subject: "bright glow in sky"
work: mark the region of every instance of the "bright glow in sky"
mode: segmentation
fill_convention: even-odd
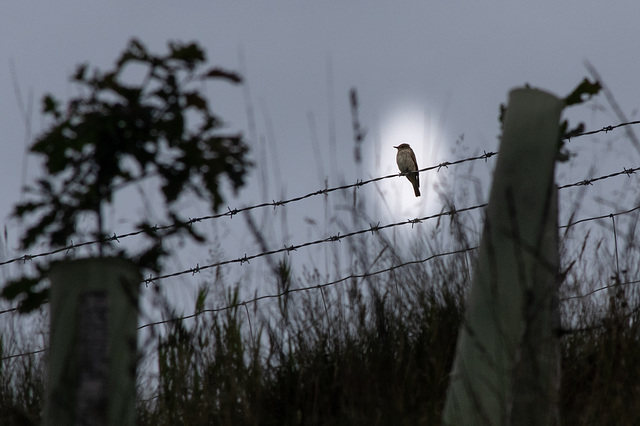
[[[430,110],[424,103],[416,100],[402,100],[391,104],[381,115],[380,120],[381,159],[379,175],[386,175],[399,172],[395,159],[396,149],[392,147],[404,143],[408,143],[414,151],[420,169],[438,164],[441,151],[446,143],[446,138],[442,129]],[[420,181],[421,197],[415,197],[410,183],[406,178],[398,179],[392,179],[386,184],[392,189],[387,194],[389,204],[392,208],[392,217],[399,214],[408,215],[413,218],[432,212],[440,211],[441,203],[433,188],[438,179],[438,173],[430,171],[420,173]]]

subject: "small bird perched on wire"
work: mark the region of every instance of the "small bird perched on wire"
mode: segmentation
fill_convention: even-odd
[[[393,147],[397,149],[396,162],[401,173],[408,173],[406,176],[408,180],[412,183],[416,197],[420,197],[419,182],[419,174],[417,173],[418,167],[415,155],[410,145],[406,143],[403,143],[398,146]],[[408,172],[416,172],[414,173],[410,173]]]

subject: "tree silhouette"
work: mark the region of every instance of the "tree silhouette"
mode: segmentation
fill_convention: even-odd
[[[220,80],[236,84],[242,82],[239,74],[218,68],[205,68],[205,51],[196,43],[169,42],[166,55],[151,54],[140,41],[133,39],[112,68],[107,72],[91,71],[86,63],[78,66],[70,81],[79,86],[80,95],[69,100],[65,108],[51,94],[43,98],[44,115],[52,119],[52,124],[31,146],[30,151],[44,158],[45,175],[27,188],[28,199],[15,207],[13,215],[28,224],[21,237],[22,249],[27,249],[41,243],[54,247],[65,247],[73,240],[94,239],[100,241],[99,255],[125,256],[124,249],[118,247],[105,228],[103,217],[105,206],[113,202],[115,193],[127,186],[145,179],[157,179],[163,196],[162,206],[169,220],[169,226],[158,227],[148,222],[147,217],[138,217],[135,226],[144,233],[150,242],[137,252],[127,255],[140,267],[158,271],[160,258],[168,254],[162,240],[173,234],[184,234],[196,241],[204,240],[179,213],[176,204],[181,195],[189,193],[209,202],[214,211],[225,201],[220,188],[221,179],[226,178],[235,192],[244,184],[244,177],[251,164],[247,159],[248,147],[240,134],[223,133],[223,122],[210,110],[208,100],[197,91],[205,81]],[[36,276],[25,276],[11,282],[3,289],[3,296],[9,299],[21,298],[21,308],[27,311],[38,306],[47,298],[47,290],[38,287],[48,268],[46,263],[36,265]],[[142,73],[141,84],[124,83],[123,74],[128,67]],[[87,232],[82,231],[78,221],[91,216],[95,225]]]

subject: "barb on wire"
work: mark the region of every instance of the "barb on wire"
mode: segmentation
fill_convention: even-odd
[[[482,157],[484,158],[485,162],[486,163],[489,158],[495,155],[497,155],[498,152],[490,152],[488,153],[485,151],[482,152],[484,153]]]
[[[262,203],[241,208],[232,209],[228,206],[226,212],[198,217],[194,218],[190,218],[185,222],[166,225],[156,225],[151,228],[147,228],[121,234],[114,233],[113,236],[97,240],[88,241],[36,254],[26,254],[20,257],[0,262],[0,266],[6,265],[19,261],[25,261],[40,257],[48,256],[73,249],[106,242],[115,241],[119,243],[121,239],[139,235],[150,231],[155,232],[179,226],[187,226],[197,222],[225,217],[231,218],[235,215],[244,212],[267,207],[275,207],[297,202],[319,195],[325,195],[332,192],[354,188],[358,188],[365,185],[387,179],[395,178],[404,175],[395,173],[389,175],[377,177],[367,180],[358,179],[355,183],[334,187],[322,189],[300,196],[289,199]],[[443,167],[457,165],[472,161],[485,160],[497,154],[497,152],[485,152],[481,155],[457,160],[419,169],[418,172],[424,172],[434,170],[438,171]]]
[[[408,218],[407,223],[410,223],[412,228],[417,224],[422,223],[422,220],[419,218],[415,218],[413,219],[409,219]]]
[[[101,239],[74,244],[49,251],[36,254],[26,254],[22,256],[1,262],[0,261],[0,266],[2,266],[13,263],[17,261],[23,261],[32,260],[40,257],[49,256],[60,253],[95,244],[113,241],[120,242],[119,239],[138,235],[150,231],[148,230],[156,231],[160,229],[168,229],[177,225],[170,225],[160,226],[156,225],[152,228],[147,228],[122,234],[114,234],[113,236]]]
[[[234,263],[247,263],[251,260],[258,258],[285,252],[290,252],[298,249],[330,242],[338,242],[343,239],[366,233],[373,230],[369,227],[341,235],[340,233],[325,238],[303,243],[296,245],[286,246],[282,248],[258,253],[250,256],[245,253],[244,257],[237,259],[231,259],[203,266],[199,266],[199,271]],[[436,214],[432,215],[400,222],[392,223],[376,227],[376,231],[411,224],[412,228],[417,223],[453,214],[450,210]],[[146,284],[163,279],[171,278],[191,273],[193,268],[164,275],[153,277],[143,281]],[[486,203],[477,205],[456,210],[455,214],[466,212],[486,207]]]
[[[325,195],[331,192],[353,188],[404,175],[395,173],[366,180],[358,180],[354,183],[320,190],[286,200],[267,202],[241,208],[232,209],[228,206],[226,212],[189,219],[187,222],[168,225],[157,225],[150,230],[162,230],[177,226],[188,225],[192,223],[224,217],[232,218],[239,213],[267,207],[276,207],[300,201],[318,195]],[[120,239],[139,235],[149,231],[149,229],[142,229],[121,234],[114,233],[111,237],[99,240],[88,241],[36,254],[26,254],[19,257],[0,262],[0,266],[6,265],[19,261],[25,262],[36,258],[53,255],[62,252],[91,245],[112,241],[120,242]],[[438,172],[443,168],[472,161],[486,160],[498,154],[498,152],[489,152],[483,151],[482,155],[457,160],[452,162],[446,161],[436,165],[419,169],[418,173],[434,170]],[[560,186],[559,189],[575,186],[588,185],[594,182],[627,173],[628,177],[640,169],[640,168],[625,169],[621,172]],[[640,124],[640,120],[610,125],[598,130],[583,132],[572,136],[572,138],[606,132],[625,126]]]
[[[238,209],[235,209],[231,210],[228,206],[227,208],[228,210],[227,215],[231,218],[236,214],[238,214]]]
[[[380,222],[379,221],[374,225],[375,224],[370,224],[370,230],[373,236],[374,233],[378,233],[379,231]]]
[[[203,266],[198,265],[194,268],[190,268],[182,271],[156,276],[150,275],[149,278],[143,280],[144,285],[155,284],[159,280],[176,277],[187,274],[193,274],[208,269],[230,264],[237,263],[241,265],[245,263],[249,264],[251,260],[284,252],[289,253],[298,249],[330,242],[334,242],[369,232],[378,232],[384,229],[411,224],[412,229],[416,225],[428,220],[447,216],[451,216],[460,213],[486,207],[486,203],[460,209],[453,208],[447,211],[432,215],[419,218],[410,219],[400,222],[392,223],[385,225],[371,225],[367,228],[362,229],[342,235],[339,233],[335,235],[313,241],[303,243],[296,245],[284,246],[283,248],[262,252],[252,255],[245,254],[240,258],[227,260]],[[621,215],[628,214],[640,209],[640,205],[629,210],[593,217],[578,220],[565,225],[558,226],[561,228],[567,228],[584,222],[608,218]]]
[[[187,222],[188,225],[191,226],[195,223],[201,222],[203,220],[200,218],[189,218]]]
[[[291,288],[275,294],[270,294],[259,296],[240,302],[218,308],[210,309],[203,309],[189,315],[157,321],[139,326],[138,329],[157,326],[162,324],[194,318],[205,313],[216,313],[252,303],[256,303],[262,300],[282,297],[292,293],[303,292],[315,290],[321,290],[327,287],[355,279],[362,279],[393,271],[408,266],[427,262],[436,258],[466,253],[477,249],[477,246],[442,253],[438,253],[422,259],[410,261],[390,266],[390,267],[375,271],[349,275],[333,281],[299,288]]]
[[[640,170],[640,167],[638,167],[629,169],[625,168],[621,171],[589,179],[587,179],[577,182],[569,184],[562,185],[557,188],[559,189],[563,189],[571,187],[592,185],[594,181],[595,182],[611,178],[622,175],[629,177],[637,171]]]
[[[573,139],[573,138],[601,133],[607,133],[621,127],[640,124],[640,121],[632,121],[620,123],[616,125],[611,125],[603,127],[601,129],[583,132],[574,135],[569,138],[564,138],[567,140]]]
[[[191,271],[192,275],[195,275],[196,273],[200,273],[200,268],[198,263],[197,263],[195,268],[192,268]]]

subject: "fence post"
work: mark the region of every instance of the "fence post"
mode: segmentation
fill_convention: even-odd
[[[141,280],[138,270],[132,263],[120,258],[95,258],[56,263],[52,267],[49,275],[51,282],[50,298],[51,312],[51,325],[45,425],[60,425],[133,426],[135,422],[135,392],[136,342],[139,285]]]
[[[467,303],[465,318],[460,330],[453,368],[444,410],[443,423],[447,425],[546,425],[558,423],[557,398],[559,378],[559,358],[557,332],[559,320],[557,304],[558,266],[557,193],[554,180],[554,174],[560,138],[559,121],[564,103],[561,99],[539,90],[523,88],[511,90],[504,120],[503,135],[485,220],[477,267]]]

